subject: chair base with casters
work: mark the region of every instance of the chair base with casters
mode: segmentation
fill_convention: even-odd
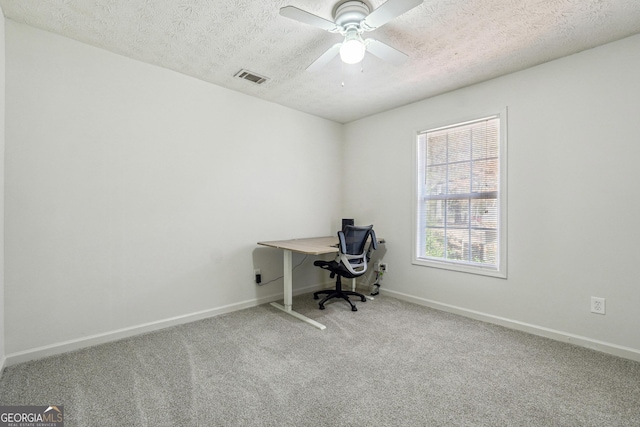
[[[319,303],[319,308],[322,310],[326,309],[324,303],[331,299],[340,298],[346,301],[351,307],[351,311],[357,311],[357,307],[353,304],[349,298],[349,296],[359,296],[362,302],[366,302],[366,297],[362,294],[357,292],[342,290],[341,275],[337,275],[336,286],[335,289],[330,289],[314,292],[314,299],[318,300],[320,295],[326,295]],[[338,263],[334,261],[326,262],[328,261],[315,261],[313,265],[329,270],[339,268]],[[334,278],[336,275],[333,271],[329,277]]]

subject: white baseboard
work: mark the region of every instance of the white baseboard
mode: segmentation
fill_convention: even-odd
[[[263,297],[192,313],[121,329],[49,345],[9,354],[2,361],[2,368],[20,363],[65,353],[88,347],[115,341],[134,336],[200,320],[280,300],[284,297],[282,292]],[[321,284],[293,290],[293,295],[298,295],[321,289]]]
[[[556,340],[595,350],[616,356],[640,362],[640,350],[622,346],[548,328],[522,322],[488,314],[430,300],[413,296],[399,292],[386,289],[382,289],[381,293],[406,301],[444,311],[479,320],[513,329]]]
[[[197,312],[121,329],[49,345],[14,353],[7,355],[0,360],[0,376],[6,367],[20,363],[60,354],[88,347],[115,341],[126,338],[204,319],[264,304],[282,299],[283,293],[276,294]],[[563,342],[569,343],[640,362],[640,350],[621,346],[555,330],[484,313],[413,296],[399,292],[381,288],[381,293],[403,300],[417,304],[514,329]],[[295,295],[303,294],[328,287],[330,283],[326,283],[293,290]]]

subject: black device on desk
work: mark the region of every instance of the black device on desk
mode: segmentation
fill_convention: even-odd
[[[354,226],[354,219],[344,219],[343,217],[342,222],[342,230],[344,231],[346,227],[346,226],[351,225],[349,226]]]

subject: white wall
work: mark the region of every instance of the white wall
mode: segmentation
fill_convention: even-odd
[[[272,249],[257,250],[256,241],[329,234],[335,230],[341,216],[339,195],[324,190],[340,186],[341,125],[266,102],[7,20],[6,25],[6,131],[6,352],[17,361],[126,334],[131,327],[138,332],[151,323],[204,311],[206,315],[273,299],[282,292],[282,279],[264,287],[254,285],[253,269],[262,267],[265,281],[282,272],[282,252]],[[324,280],[308,260],[300,270],[298,284],[304,288]]]
[[[385,275],[382,289],[419,302],[619,354],[640,360],[640,285],[638,280],[640,191],[638,165],[640,157],[640,125],[638,103],[640,96],[640,36],[636,36],[507,76],[345,125],[346,158],[358,156],[361,160],[345,169],[345,212],[356,217],[367,217],[387,240],[389,273]],[[508,279],[499,279],[411,265],[412,184],[414,131],[499,109],[508,107]],[[606,297],[606,316],[590,313],[590,296]]]
[[[5,142],[5,37],[3,11],[0,6],[0,38],[0,242],[4,242],[4,164]],[[4,292],[4,244],[0,244],[0,373],[2,372],[5,362],[5,315]]]

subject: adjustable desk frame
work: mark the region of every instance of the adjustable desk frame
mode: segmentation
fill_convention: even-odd
[[[338,238],[329,236],[327,237],[307,238],[279,241],[258,242],[258,244],[283,250],[284,266],[284,306],[272,301],[271,305],[293,316],[322,330],[326,329],[326,326],[292,310],[293,285],[293,271],[292,256],[293,252],[309,255],[319,255],[338,252]]]

